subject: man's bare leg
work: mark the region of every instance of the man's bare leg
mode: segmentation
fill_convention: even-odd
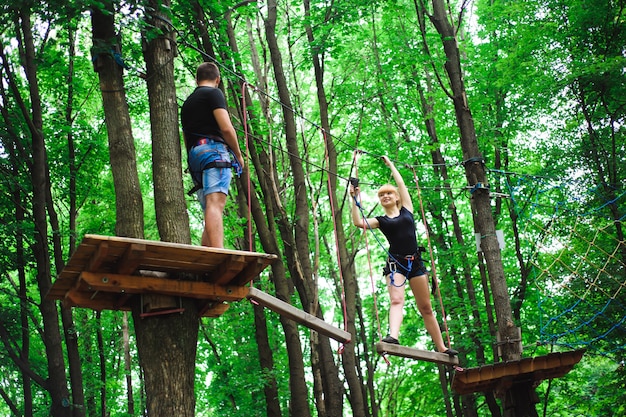
[[[202,245],[209,247],[224,248],[224,237],[223,214],[227,198],[226,194],[219,192],[208,194],[205,198],[206,208],[204,214],[205,225],[202,237]]]

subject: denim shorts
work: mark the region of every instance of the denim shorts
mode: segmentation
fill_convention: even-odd
[[[191,170],[198,172],[209,163],[217,161],[231,161],[230,155],[227,147],[224,143],[211,140],[208,143],[193,147],[189,153],[189,165]],[[219,192],[228,195],[228,191],[232,177],[232,173],[231,168],[210,168],[202,171],[202,188],[196,192],[196,196],[202,206],[203,212],[205,209],[206,195]]]
[[[203,188],[196,191],[196,196],[201,205],[203,212],[206,208],[206,196],[210,194],[220,192],[227,195],[232,176],[232,172],[231,168],[211,168],[203,171],[202,175],[203,183]]]

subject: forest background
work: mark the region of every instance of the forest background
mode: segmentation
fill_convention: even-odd
[[[586,348],[585,357],[567,376],[538,385],[540,416],[617,416],[626,413],[625,332],[626,247],[623,234],[625,169],[624,119],[626,110],[624,1],[597,0],[495,1],[278,1],[13,2],[1,1],[0,163],[2,174],[0,314],[0,415],[146,416],[146,364],[140,367],[136,346],[136,321],[126,312],[63,308],[44,296],[84,234],[115,235],[198,244],[203,223],[199,205],[184,193],[191,185],[180,150],[178,108],[193,89],[195,67],[204,60],[217,61],[249,170],[232,186],[225,219],[228,248],[276,253],[280,259],[254,285],[353,333],[353,341],[345,347],[248,302],[234,303],[220,318],[200,320],[197,340],[192,336],[191,407],[196,416],[467,416],[502,415],[501,405],[493,393],[458,396],[449,387],[455,371],[426,362],[391,357],[389,365],[372,348],[385,332],[388,301],[380,272],[385,253],[381,235],[362,233],[350,225],[347,181],[352,175],[361,178],[366,215],[378,214],[374,190],[391,179],[380,157],[387,154],[399,168],[413,194],[420,242],[428,248],[428,263],[441,284],[432,301],[447,338],[460,353],[461,366],[474,367],[499,361],[493,301],[483,255],[477,249],[472,201],[474,193],[489,190],[495,224],[503,236],[502,260],[516,326],[522,328],[523,357]],[[489,183],[468,184],[444,47],[454,44],[460,52],[465,106],[471,113]],[[400,339],[405,345],[432,350],[414,303],[408,302]],[[441,36],[437,12],[443,10],[454,36]]]

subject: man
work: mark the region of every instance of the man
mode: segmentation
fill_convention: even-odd
[[[206,62],[199,65],[196,74],[196,88],[183,104],[181,111],[181,121],[190,170],[195,183],[200,187],[196,194],[203,209],[205,224],[202,237],[202,246],[224,248],[224,241],[223,213],[230,183],[232,177],[231,166],[238,164],[240,169],[244,166],[243,158],[227,108],[224,95],[218,87],[220,83],[220,70],[214,63]]]

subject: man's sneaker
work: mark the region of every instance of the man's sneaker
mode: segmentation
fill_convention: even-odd
[[[390,336],[391,335],[387,335],[386,337],[382,339],[383,342],[393,344],[399,345],[399,340]]]

